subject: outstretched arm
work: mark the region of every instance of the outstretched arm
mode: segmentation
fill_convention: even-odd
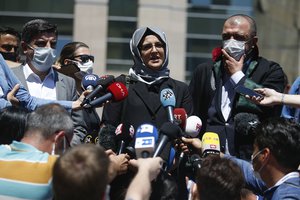
[[[155,157],[157,158],[141,158],[137,160],[130,160],[130,164],[133,166],[138,168],[138,171],[136,175],[130,184],[126,194],[126,200],[140,200],[149,199],[151,192],[151,181],[155,179],[159,173],[161,169],[163,161],[160,157]]]
[[[266,88],[259,88],[254,90],[256,91],[264,96],[263,98],[257,97],[246,97],[249,99],[253,102],[260,105],[269,106],[275,105],[282,104],[290,106],[299,108],[300,106],[300,95],[295,95],[280,93],[272,89]]]

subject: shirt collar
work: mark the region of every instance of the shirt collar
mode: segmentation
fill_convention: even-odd
[[[9,145],[12,150],[17,151],[31,151],[42,152],[33,146],[29,144],[24,143],[22,142],[14,141]]]
[[[30,77],[38,78],[40,79],[38,75],[34,73],[27,63],[24,66],[23,70],[25,77],[26,80],[29,81]],[[52,67],[51,67],[49,72],[45,78],[45,79],[48,78],[48,77],[53,79],[54,81],[54,71]]]
[[[278,181],[277,182],[274,186],[274,187],[277,186],[278,186],[289,179],[299,177],[299,175],[300,177],[299,172],[291,172],[287,174]]]

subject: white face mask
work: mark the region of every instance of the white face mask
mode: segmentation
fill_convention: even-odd
[[[264,149],[263,149],[259,151],[254,155],[255,156],[251,155],[251,160],[253,173],[256,178],[262,180],[261,175],[260,177],[260,172],[263,168],[265,165],[265,164],[262,165],[258,171],[254,170],[253,164],[253,160],[260,154],[261,154]]]
[[[223,49],[232,57],[236,60],[239,61],[241,57],[245,54],[245,41],[239,41],[234,39],[230,39],[228,40],[224,40],[223,43]]]
[[[31,48],[34,50],[34,55],[32,61],[31,61],[33,65],[38,71],[43,72],[44,72],[50,69],[55,60],[56,55],[55,54],[55,49],[50,48],[38,47],[34,48],[30,47]]]
[[[88,74],[92,74],[93,72],[93,63],[94,65],[93,61],[89,60],[88,62],[82,64],[81,62],[77,61],[73,61],[80,69],[82,72],[86,72]]]

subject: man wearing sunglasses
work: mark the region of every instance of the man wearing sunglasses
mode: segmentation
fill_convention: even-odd
[[[13,69],[13,71],[22,84],[29,92],[34,97],[52,100],[64,100],[73,101],[77,99],[76,87],[75,80],[54,70],[52,66],[55,60],[56,54],[56,50],[57,36],[58,34],[56,25],[50,23],[41,19],[36,19],[28,22],[24,25],[22,33],[21,45],[26,58],[26,62],[25,64]],[[77,111],[72,111],[72,117],[74,124],[74,135],[73,140],[77,140],[79,141],[83,138],[77,138],[81,135],[86,135],[86,125],[83,119],[83,115],[81,110]]]
[[[7,63],[10,67],[15,67],[20,65],[19,61],[20,59],[19,52],[19,48],[21,36],[20,36],[19,32],[14,29],[10,27],[0,27],[0,52]]]

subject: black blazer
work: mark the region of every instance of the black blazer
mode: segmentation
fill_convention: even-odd
[[[230,153],[235,154],[237,150],[236,148],[235,134],[234,119],[237,113],[254,113],[261,119],[273,116],[279,116],[281,108],[280,106],[268,107],[262,106],[258,106],[248,101],[243,97],[236,93],[235,96],[231,112],[227,121],[224,120],[221,109],[221,92],[222,82],[222,65],[221,61],[214,63],[213,61],[201,64],[194,71],[189,87],[190,92],[193,98],[194,114],[200,117],[203,123],[201,131],[203,133],[207,131],[212,131],[218,133],[220,138],[221,146],[225,147],[225,140],[227,137]],[[276,63],[265,59],[259,56],[255,61],[254,59],[245,73],[246,76],[238,83],[250,88],[265,87],[272,88],[279,92],[283,92],[285,87],[284,80],[284,74],[282,68]],[[216,113],[215,115],[209,117],[209,109],[211,106],[213,102]]]
[[[167,78],[162,80],[159,84],[154,84],[150,86],[142,82],[138,81],[131,81],[127,84],[129,88],[128,92],[128,97],[123,101],[119,102],[115,102],[109,103],[104,106],[102,117],[102,123],[112,125],[116,127],[118,124],[123,123],[133,125],[135,132],[139,126],[145,123],[149,123],[153,125],[159,129],[163,123],[168,122],[168,118],[167,111],[162,105],[160,101],[160,93],[162,89],[168,88],[172,89],[175,95],[176,99],[176,103],[175,107],[180,108],[184,108],[189,116],[193,113],[192,99],[188,90],[188,86],[184,83],[171,78]],[[126,84],[124,76],[121,76],[116,79]]]

